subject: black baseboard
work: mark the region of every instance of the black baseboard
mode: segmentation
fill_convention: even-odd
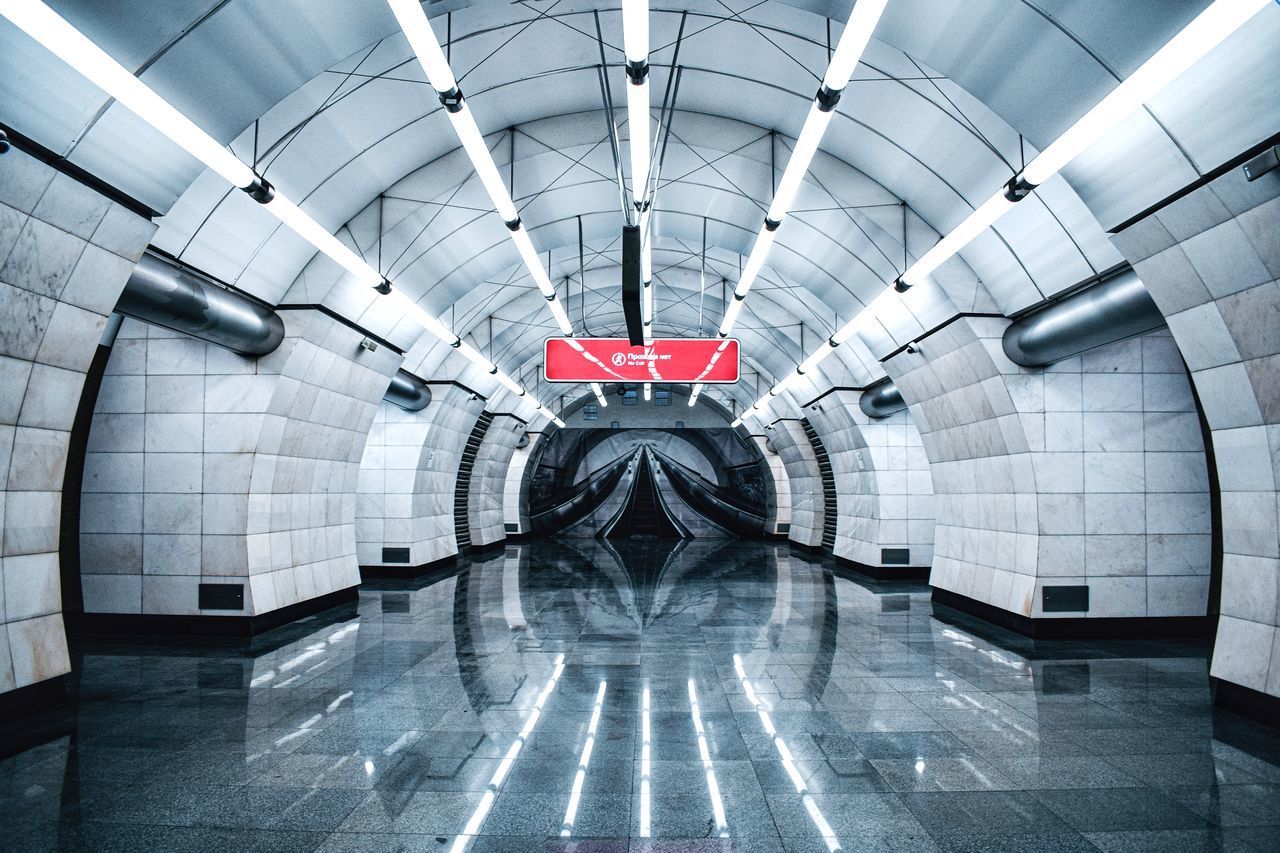
[[[927,582],[930,575],[930,566],[919,567],[895,565],[883,566],[874,566],[845,558],[836,556],[835,560],[836,568],[866,576],[881,581],[916,581]]]
[[[508,543],[509,537],[504,538],[484,545],[469,545],[463,550],[463,555],[467,557],[484,557],[500,551],[504,549]]]
[[[1210,636],[1213,632],[1216,620],[1211,617],[1173,617],[1033,618],[1010,612],[950,591],[934,587],[932,591],[932,600],[935,608],[941,606],[962,612],[1035,639],[1093,640],[1098,639],[1138,639],[1143,640],[1159,638],[1197,639]]]
[[[263,614],[252,616],[167,615],[155,614],[102,614],[94,613],[68,614],[68,633],[77,636],[90,637],[95,635],[124,636],[228,637],[235,638],[252,637],[302,618],[347,605],[354,605],[358,598],[358,585],[347,588]]]
[[[787,541],[791,548],[811,556],[829,556],[830,554],[821,544],[815,545],[804,544],[788,538]]]
[[[6,721],[30,715],[61,703],[67,698],[66,675],[62,675],[0,694],[0,721]],[[4,748],[0,747],[0,756]]]
[[[458,565],[458,555],[451,555],[440,559],[417,565],[361,565],[359,569],[362,580],[385,579],[412,579],[453,570]]]
[[[1215,706],[1241,715],[1270,726],[1280,728],[1280,698],[1240,685],[1217,678],[1211,677]]]

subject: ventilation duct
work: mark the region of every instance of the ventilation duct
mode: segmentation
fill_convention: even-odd
[[[272,309],[235,292],[210,283],[156,255],[144,254],[130,276],[115,309],[119,313],[218,345],[247,356],[262,356],[275,350],[284,339],[284,323]]]
[[[859,399],[859,407],[869,418],[881,419],[908,408],[895,382],[887,378],[865,389]]]
[[[415,412],[424,409],[431,401],[432,395],[428,386],[419,379],[401,368],[391,378],[389,386],[384,396],[385,400],[406,411]]]
[[[1042,367],[1089,350],[1165,326],[1165,320],[1136,273],[1130,267],[1121,272],[1091,287],[1019,319],[1006,328],[1002,342],[1004,352],[1011,361],[1023,367]]]

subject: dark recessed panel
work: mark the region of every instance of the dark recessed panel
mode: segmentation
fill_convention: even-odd
[[[382,561],[385,563],[395,563],[406,564],[410,562],[410,548],[406,547],[384,547],[382,550]]]
[[[1046,586],[1042,588],[1042,608],[1044,612],[1087,612],[1089,608],[1089,587],[1085,585],[1076,585],[1070,586]]]
[[[910,549],[904,548],[882,548],[881,562],[885,565],[909,565],[910,561]]]
[[[202,610],[229,610],[242,611],[244,607],[244,584],[218,584],[200,583],[198,590],[198,607]]]

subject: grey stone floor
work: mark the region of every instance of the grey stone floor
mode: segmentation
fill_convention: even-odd
[[[240,646],[162,642],[81,645],[76,652],[75,700],[33,721],[0,731],[8,758],[0,760],[0,848],[7,850],[435,850],[695,853],[788,850],[1177,851],[1280,850],[1280,737],[1277,732],[1211,708],[1205,643],[1036,643],[931,607],[926,586],[887,586],[835,577],[828,565],[772,544],[698,541],[674,551],[668,544],[542,541],[470,561],[456,576],[416,583],[385,582],[362,589],[358,611],[316,616]]]

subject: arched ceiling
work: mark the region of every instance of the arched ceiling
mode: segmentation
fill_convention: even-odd
[[[553,325],[384,0],[52,0],[52,6],[217,138],[226,141],[317,219],[373,259],[403,288],[514,374],[530,372]],[[1204,0],[890,0],[738,328],[749,366],[768,380],[788,373],[807,348],[881,293],[905,261],[919,255],[1203,8]],[[651,16],[653,114],[670,88],[674,102],[656,202],[654,257],[658,335],[712,334],[722,311],[721,280],[731,289],[812,97],[851,3],[814,0],[755,3],[653,1]],[[614,2],[583,0],[475,4],[433,0],[426,7],[440,36],[452,33],[451,61],[520,209],[580,334],[617,331],[621,208],[601,89],[601,65],[613,96],[625,167],[627,143],[619,13]],[[1266,10],[1127,123],[971,244],[905,307],[917,324],[942,309],[1019,311],[1121,260],[1103,231],[1273,132],[1280,106],[1277,80],[1280,9]],[[273,302],[321,302],[373,324],[374,300],[269,215],[1,20],[0,47],[10,58],[0,88],[5,122],[164,213],[155,243],[192,264]],[[867,383],[878,377],[877,352],[847,346],[822,371],[829,382]],[[407,364],[440,364],[439,346],[418,340]],[[718,391],[741,406],[754,400],[754,387]]]

